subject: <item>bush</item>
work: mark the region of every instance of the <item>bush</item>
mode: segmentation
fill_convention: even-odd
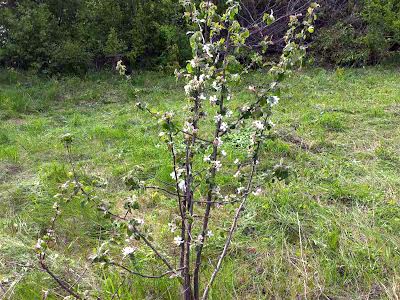
[[[399,50],[400,46],[400,2],[397,0],[365,0],[366,2],[362,15],[363,19],[368,25],[364,39],[365,46],[369,48],[371,53],[370,57],[374,63],[385,57],[390,53],[388,51]]]
[[[91,54],[87,52],[82,43],[78,41],[67,40],[59,45],[51,54],[53,59],[50,61],[50,65],[53,72],[57,71],[58,72],[70,73],[81,74],[86,72],[91,61]]]
[[[41,69],[47,66],[50,58],[51,49],[53,44],[52,36],[55,25],[55,21],[49,10],[47,5],[43,4],[36,4],[34,8],[28,3],[19,5],[14,10],[6,9],[4,13],[0,15],[3,20],[3,25],[7,30],[5,36],[5,42],[1,53],[0,59],[5,61],[13,66],[22,68],[31,67],[37,69]]]
[[[357,32],[353,26],[342,22],[339,22],[333,26],[321,29],[317,35],[313,47],[314,55],[319,63],[332,65],[349,66],[358,66],[363,65],[368,62],[370,54],[369,49],[365,47],[362,39],[358,37]]]
[[[0,65],[10,66],[46,72],[58,72],[63,71],[81,73],[93,66],[98,68],[109,64],[113,65],[120,59],[129,64],[131,68],[152,68],[165,67],[169,70],[179,65],[183,66],[190,57],[189,43],[186,34],[188,30],[182,19],[178,0],[149,0],[143,1],[121,0],[70,0],[66,1],[54,0],[24,0],[12,1],[0,1]],[[317,28],[318,35],[314,41],[314,56],[317,61],[324,64],[347,66],[356,66],[379,63],[400,50],[400,4],[398,0],[320,0],[321,10]],[[241,25],[249,29],[249,46],[270,36],[274,44],[269,47],[270,52],[278,53],[282,50],[285,25],[288,20],[287,14],[304,14],[309,0],[288,1],[244,0],[240,4],[246,8],[238,20]],[[274,7],[276,20],[269,26],[259,28],[259,23],[265,11],[265,7]],[[225,5],[227,1],[218,1],[218,11]]]
[[[330,19],[329,10],[323,18],[324,20],[331,20],[319,32],[316,37],[313,48],[315,58],[321,63],[343,66],[360,66],[368,64],[376,64],[385,60],[400,49],[400,3],[396,0],[364,0],[360,6],[353,4],[347,12],[340,16]]]
[[[180,15],[181,10],[176,0],[166,0],[161,2],[154,0],[145,1],[111,0],[96,1],[90,0],[79,1],[75,0],[64,1],[44,0],[39,2],[30,0],[19,0],[13,4],[0,2],[0,64],[21,68],[55,72],[82,73],[94,64],[98,67],[110,63],[114,64],[115,56],[124,57],[132,66],[143,67],[155,67],[159,65],[174,65],[185,62],[190,55],[185,26]]]

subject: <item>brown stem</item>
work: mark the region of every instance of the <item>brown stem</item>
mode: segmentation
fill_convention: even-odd
[[[39,261],[40,265],[44,271],[45,271],[56,281],[58,285],[72,296],[76,298],[77,299],[82,299],[80,295],[78,294],[72,289],[64,282],[55,275],[48,267],[45,263],[44,260],[44,255],[40,254]]]
[[[151,243],[147,238],[134,227],[134,230],[135,232],[144,242],[159,258],[169,269],[170,271],[174,271],[174,269],[170,263],[167,260]]]
[[[237,227],[238,220],[246,202],[249,194],[252,187],[254,176],[256,172],[256,168],[258,161],[258,157],[264,132],[264,130],[262,130],[260,139],[258,140],[256,148],[254,152],[253,157],[252,169],[250,174],[248,183],[242,201],[237,209],[229,232],[222,252],[221,253],[216,266],[212,275],[204,291],[203,295],[202,300],[207,300],[210,289],[221,267],[223,260],[227,253],[229,247],[231,243],[233,235]],[[266,124],[267,118],[265,118],[264,123],[264,128]]]
[[[215,166],[212,166],[210,174],[210,182],[208,187],[207,200],[206,208],[205,213],[203,220],[202,233],[201,231],[202,240],[197,249],[195,266],[193,278],[194,292],[194,297],[196,300],[199,299],[200,291],[200,277],[201,257],[205,239],[206,232],[208,228],[208,226],[212,205],[213,192],[215,185],[216,170]],[[223,66],[223,80],[226,77],[227,55],[230,49],[230,35],[228,31],[226,42],[226,53],[224,59]],[[225,84],[223,84],[221,92],[221,97],[219,105],[219,114],[222,114],[224,111],[224,98],[227,91]],[[222,120],[220,119],[217,123],[215,132],[214,136],[214,140],[220,137]],[[218,154],[218,145],[214,143],[213,148],[213,152],[211,156],[211,161],[216,161]]]
[[[175,153],[173,137],[171,132],[169,132],[169,137],[170,149],[173,162],[173,169],[175,180],[175,187],[178,198],[179,212],[180,212],[181,220],[181,236],[184,237],[185,230],[185,208],[182,202],[182,197],[180,193],[178,178],[176,153]],[[180,246],[180,268],[184,268],[184,257],[185,245],[182,243]]]
[[[116,262],[112,262],[108,264],[111,265],[112,265],[120,268],[130,273],[131,274],[136,275],[143,278],[156,279],[158,279],[166,276],[170,274],[177,274],[175,273],[181,269],[175,270],[170,270],[159,275],[148,275],[137,272],[130,269],[121,264],[115,263]]]

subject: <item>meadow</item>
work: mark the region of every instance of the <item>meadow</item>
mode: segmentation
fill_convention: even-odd
[[[272,166],[281,162],[290,167],[290,181],[265,185],[266,193],[248,202],[220,277],[210,296],[214,299],[400,299],[400,73],[397,67],[381,67],[328,70],[313,68],[296,72],[285,81],[280,103],[274,116],[275,129],[263,152],[265,165]],[[39,267],[33,248],[38,236],[48,224],[53,212],[52,206],[60,185],[68,179],[70,169],[60,137],[67,132],[73,135],[73,157],[81,177],[92,185],[98,197],[106,200],[117,209],[129,192],[122,179],[140,164],[146,177],[167,180],[171,171],[168,153],[159,142],[157,125],[137,110],[134,103],[142,101],[160,110],[178,110],[184,105],[183,86],[172,77],[158,72],[134,73],[129,81],[109,73],[89,74],[84,77],[43,78],[13,71],[1,71],[0,76],[0,299],[43,299],[44,291],[49,291],[47,299],[62,299],[63,292]],[[108,235],[113,231],[109,221],[89,205],[73,202],[60,208],[63,213],[57,228],[58,244],[52,251],[49,260],[55,273],[84,290],[97,290],[103,299],[178,299],[179,283],[173,279],[150,280],[129,276],[121,280],[115,269],[103,269],[86,259],[100,242],[101,234]],[[166,225],[170,198],[153,190],[141,203],[146,212],[146,222],[161,239],[169,240]],[[225,215],[220,215],[223,224],[207,250],[218,255],[229,221]],[[242,91],[250,77],[261,84],[266,80],[263,72],[253,72],[235,89],[236,101],[242,103],[248,101]],[[141,257],[149,269],[155,262],[150,252],[143,252]],[[248,137],[238,135],[232,143],[241,146]]]

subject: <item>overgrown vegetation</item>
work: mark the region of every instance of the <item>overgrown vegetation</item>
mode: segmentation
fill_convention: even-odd
[[[121,58],[134,69],[145,67],[172,70],[179,64],[183,65],[190,56],[190,51],[181,9],[177,0],[148,0],[144,1],[118,0],[86,0],[82,1],[72,0],[65,1],[51,0],[7,0],[0,2],[0,63],[9,67],[30,69],[43,73],[83,73],[90,69],[114,67],[117,60]],[[321,12],[316,28],[317,37],[313,43],[313,55],[316,62],[323,64],[347,66],[358,66],[377,63],[386,60],[398,59],[400,43],[400,6],[398,0],[363,0],[359,1],[345,0],[336,1],[320,0]],[[250,33],[249,43],[256,43],[268,36],[272,38],[275,44],[271,51],[282,50],[282,38],[290,14],[305,13],[310,0],[282,1],[258,0],[244,0],[240,2],[244,8],[239,16],[241,24],[249,29]],[[267,26],[263,25],[263,14],[274,10],[275,22]],[[214,1],[222,8],[224,1]]]
[[[278,164],[283,155],[283,162],[290,166],[290,182],[275,182],[261,198],[254,198],[248,203],[230,252],[230,258],[222,270],[220,280],[211,292],[212,299],[235,299],[296,298],[307,293],[310,298],[322,297],[356,299],[392,299],[399,295],[399,253],[400,207],[398,201],[400,192],[399,169],[399,72],[392,68],[329,71],[319,69],[300,72],[286,81],[278,112],[273,120],[277,125],[273,139],[267,143],[266,167]],[[0,173],[0,203],[1,207],[0,268],[1,293],[12,299],[41,299],[47,290],[49,299],[59,299],[63,291],[39,269],[32,248],[53,213],[53,195],[58,192],[58,186],[68,179],[70,170],[60,138],[66,131],[74,134],[73,156],[82,180],[117,209],[131,193],[122,183],[122,178],[141,163],[146,179],[169,180],[169,156],[159,145],[156,127],[149,128],[149,122],[134,107],[138,100],[147,102],[161,110],[179,109],[183,86],[176,83],[174,78],[151,73],[137,74],[128,83],[105,75],[89,75],[83,80],[72,77],[56,81],[47,81],[25,74],[1,72]],[[110,225],[101,214],[76,202],[62,213],[57,230],[63,237],[49,257],[50,266],[61,278],[73,282],[82,276],[75,271],[88,269],[79,281],[79,289],[97,289],[104,299],[111,299],[116,292],[122,299],[176,299],[179,294],[179,283],[168,278],[156,281],[123,276],[124,282],[118,287],[121,277],[111,268],[105,272],[80,257],[88,257],[100,243],[95,237],[110,231]],[[146,215],[145,223],[152,226],[157,240],[168,241],[173,237],[166,225],[170,216],[162,208],[171,203],[162,193],[152,192],[138,200]],[[226,215],[217,215],[225,224],[215,231],[209,250],[217,256],[229,220]],[[246,80],[233,91],[238,94],[237,105],[251,101],[240,89],[249,86]],[[18,109],[12,106],[12,101],[3,99],[30,99],[30,107]],[[232,138],[231,147],[245,147],[246,133]],[[248,81],[265,82],[265,73],[257,72],[249,75]],[[150,252],[142,251],[139,257],[158,268]],[[39,110],[35,108],[42,98],[49,102]]]
[[[316,60],[326,64],[345,66],[361,66],[369,64],[376,64],[386,60],[399,60],[400,38],[400,3],[396,0],[364,0],[362,1],[340,1],[334,9],[330,9],[330,7],[325,7],[325,15],[320,16],[326,23],[319,31],[313,45]]]
[[[0,2],[0,60],[8,66],[19,68],[30,68],[40,72],[82,73],[88,69],[103,66],[114,67],[117,59],[123,57],[134,67],[167,66],[174,66],[185,61],[190,53],[188,47],[178,2],[173,0],[158,1],[154,0],[139,1],[121,0],[108,0],[96,1],[92,0],[78,1],[74,0],[64,1],[47,0],[43,1],[22,0]]]

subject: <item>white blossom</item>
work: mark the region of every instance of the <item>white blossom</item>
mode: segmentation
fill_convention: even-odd
[[[210,162],[211,160],[210,156],[212,155],[205,155],[203,159],[204,162]]]
[[[232,81],[236,81],[235,82],[239,81],[240,77],[240,75],[238,74],[232,74],[231,77]]]
[[[190,94],[191,90],[191,86],[188,84],[184,86],[185,93],[188,95]]]
[[[135,218],[136,223],[139,225],[143,225],[144,223],[144,219],[140,218]]]
[[[190,64],[192,68],[195,68],[199,66],[200,65],[200,61],[199,57],[195,56],[197,57],[194,57],[191,61],[190,59]]]
[[[199,77],[196,76],[191,79],[184,87],[186,95],[190,96],[193,92],[198,91],[200,90],[204,82],[205,78],[205,76],[203,75]]]
[[[191,123],[186,121],[184,127],[183,126],[183,131],[187,132],[188,133],[194,133],[198,131],[195,127],[194,129],[194,125]]]
[[[222,150],[221,153],[221,155],[225,157],[227,154],[225,150]]]
[[[240,187],[238,188],[237,189],[237,194],[240,194],[244,192],[245,188],[244,187]]]
[[[177,236],[175,237],[174,238],[174,245],[175,243],[178,247],[179,246],[184,243],[184,241],[181,236]]]
[[[212,95],[210,98],[210,102],[211,104],[215,104],[216,103],[218,99],[216,95]]]
[[[215,186],[212,191],[215,196],[220,197],[222,196],[220,192],[221,192],[221,190],[220,186]]]
[[[68,187],[70,183],[70,181],[67,181],[61,185],[61,189],[64,190],[66,190]]]
[[[280,97],[274,96],[269,96],[267,100],[270,105],[273,106],[277,105],[280,99],[278,98]]]
[[[231,117],[233,114],[234,113],[230,110],[227,110],[226,115],[227,117]]]
[[[197,238],[194,242],[197,244],[202,244],[204,240],[204,238],[200,233]]]
[[[239,169],[238,171],[232,176],[236,178],[240,176],[241,173]]]
[[[253,122],[253,126],[258,130],[262,130],[264,129],[264,125],[263,122],[262,122],[258,120],[257,120]]]
[[[123,257],[129,256],[130,255],[136,251],[137,249],[136,247],[132,247],[128,246],[124,248],[123,247],[122,254],[123,252]]]
[[[235,159],[234,164],[238,165],[239,163],[240,165],[240,160],[239,159]]]
[[[179,189],[183,191],[185,191],[186,187],[185,189],[185,180],[181,180],[178,184]]]
[[[246,105],[241,108],[242,112],[246,112],[251,109],[250,108],[248,105],[247,105]]]
[[[251,193],[256,196],[257,196],[261,194],[262,193],[262,189],[261,188],[257,188],[256,190]]]
[[[219,161],[213,161],[213,165],[217,172],[218,171],[219,171],[222,166],[221,162]]]
[[[168,223],[169,230],[173,233],[177,229],[176,224],[172,223]]]
[[[174,115],[174,113],[172,112],[166,112],[162,115],[161,119],[165,121],[168,120],[170,120]]]
[[[206,234],[207,237],[209,238],[213,236],[214,235],[212,231],[210,230],[208,230]]]
[[[270,120],[268,120],[268,124],[271,128],[276,126],[275,125],[271,120]]]
[[[180,178],[180,177],[185,170],[183,168],[180,168],[176,169],[176,177],[179,178]],[[175,171],[172,171],[170,174],[170,175],[173,180],[177,179],[175,177]]]
[[[218,138],[215,138],[214,142],[213,142],[215,146],[220,146],[224,143],[223,142],[220,137],[216,137]]]
[[[211,58],[213,57],[213,54],[211,52],[212,45],[210,44],[207,44],[203,45],[203,48],[207,55]]]
[[[220,128],[221,131],[223,132],[227,131],[228,127],[227,123],[223,122],[222,121]]]
[[[222,115],[220,114],[216,114],[218,115],[214,116],[214,119],[216,123],[217,123],[222,120]]]
[[[222,88],[220,84],[216,81],[215,80],[212,84],[212,87],[217,91],[221,91]]]
[[[126,66],[124,65],[123,64],[122,60],[120,60],[117,62],[116,69],[119,73],[121,75],[125,75],[126,71]]]
[[[35,245],[35,249],[39,250],[42,249],[42,244],[45,242],[41,239],[38,239],[36,244]]]

